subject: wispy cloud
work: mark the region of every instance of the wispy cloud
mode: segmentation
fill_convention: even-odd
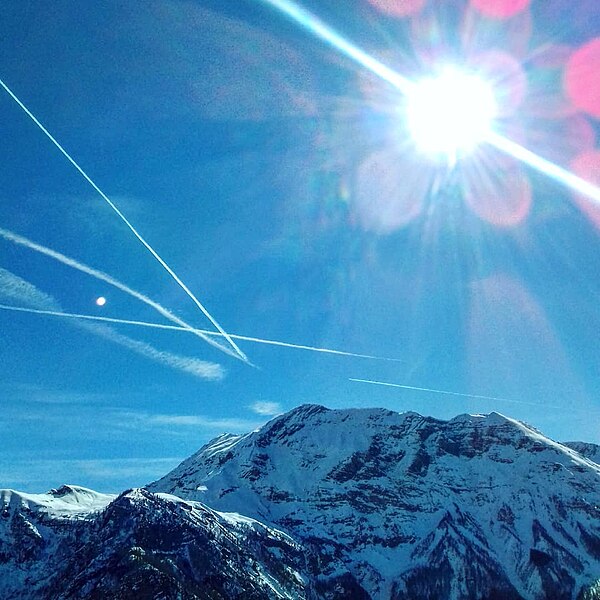
[[[119,492],[129,487],[142,486],[165,475],[182,461],[184,457],[143,457],[135,458],[129,457],[105,459],[30,459],[14,458],[3,460],[1,487],[33,492],[43,492],[64,484],[82,485],[105,492]]]
[[[159,350],[149,344],[129,337],[121,334],[109,327],[101,325],[80,324],[81,326],[95,334],[105,338],[144,357],[167,366],[181,371],[202,379],[217,381],[223,379],[225,375],[225,371],[221,365],[191,357],[182,356],[165,351]]]
[[[78,163],[15,94],[1,78],[0,85],[53,144],[108,205],[129,229],[138,240],[201,311],[224,337],[233,349],[238,357],[247,362],[247,358],[216,320],[186,285],[166,262],[140,233],[124,214],[94,181],[89,176]],[[223,350],[226,351],[220,344],[216,344]],[[213,339],[212,344],[216,345]]]
[[[196,329],[147,296],[133,289],[107,274],[82,263],[57,251],[36,243],[22,236],[10,231],[0,228],[0,237],[10,242],[49,257],[63,264],[97,279],[133,297],[147,305],[172,322],[193,333],[211,345],[216,347],[227,354],[238,357],[232,350],[216,341],[200,330]],[[43,308],[56,310],[56,305],[48,305]]]
[[[38,289],[37,287],[27,281],[5,269],[0,267],[0,299],[7,301],[15,301],[21,303],[40,309],[52,309],[57,310],[61,307],[54,298]]]
[[[80,391],[49,389],[39,385],[27,383],[2,383],[0,386],[0,395],[4,396],[8,399],[39,404],[58,405],[66,405],[81,404],[98,406],[107,405],[113,406],[116,400],[120,398],[118,394],[101,393],[97,393],[86,391]]]
[[[278,402],[256,401],[248,407],[254,412],[259,415],[266,416],[274,416],[282,413],[283,411],[281,406]]]
[[[191,357],[187,357],[156,349],[151,345],[118,333],[108,326],[78,322],[78,326],[91,333],[105,338],[146,358],[205,380],[220,380],[224,378],[225,372],[221,365]],[[41,291],[31,283],[4,269],[0,268],[0,298],[7,298],[28,305],[38,307],[37,310],[45,310],[60,311],[61,307],[53,297]]]
[[[245,433],[255,429],[263,423],[246,419],[236,418],[216,418],[199,414],[186,415],[176,414],[153,414],[145,412],[127,411],[114,415],[127,427],[138,428],[194,428],[213,433]]]
[[[75,436],[81,435],[87,439],[130,439],[132,435],[143,440],[154,435],[183,437],[202,441],[223,433],[244,434],[255,430],[264,424],[264,418],[216,417],[200,413],[154,413],[129,407],[121,407],[109,396],[99,403],[94,402],[94,396],[88,397],[84,395],[81,403],[54,402],[54,394],[50,393],[51,401],[47,403],[43,401],[32,403],[24,411],[21,399],[7,394],[3,400],[6,405],[0,418],[0,430],[8,430],[19,422],[20,426],[29,423],[32,427],[47,426],[51,428],[42,433],[51,439],[57,430],[69,430]],[[90,431],[90,424],[95,425]]]

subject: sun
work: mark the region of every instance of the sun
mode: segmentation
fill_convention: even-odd
[[[452,68],[447,68],[439,76],[423,79],[415,83],[413,88],[408,94],[406,109],[407,124],[412,140],[419,151],[435,156],[447,156],[455,159],[458,155],[465,155],[472,151],[484,140],[491,129],[497,113],[496,103],[491,85],[475,75]]]

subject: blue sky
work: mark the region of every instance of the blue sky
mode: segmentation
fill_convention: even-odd
[[[4,2],[0,24],[0,76],[100,186],[229,333],[399,359],[388,361],[330,355],[239,341],[253,367],[223,353],[189,333],[111,324],[111,331],[64,318],[0,310],[0,486],[38,492],[66,482],[111,491],[152,481],[222,431],[249,432],[274,414],[308,401],[334,407],[381,406],[446,418],[465,412],[500,412],[527,421],[555,439],[600,442],[599,231],[566,188],[524,165],[509,176],[526,179],[532,190],[526,212],[508,223],[466,198],[467,167],[450,172],[409,150],[398,109],[399,93],[259,0],[84,4],[57,0],[50,2]],[[108,274],[197,328],[213,329],[212,325],[103,201],[7,94],[0,89],[0,129],[3,163],[0,173],[0,227]],[[560,94],[561,77],[536,65],[536,49],[548,45],[577,47],[600,35],[600,8],[593,2],[532,0],[531,11],[502,22],[478,17],[480,50],[510,47],[527,77],[526,97],[503,124],[505,133],[567,168],[574,154],[562,132],[564,119],[530,112],[541,94]],[[1,304],[168,324],[153,308],[119,289],[5,238],[0,238],[0,298]],[[341,3],[323,0],[303,4],[391,68],[424,69],[418,19],[392,17],[365,0]],[[432,1],[420,24],[433,23],[446,41],[436,47],[461,62],[460,19],[474,11],[458,0],[451,12]],[[498,398],[490,400],[366,385],[349,377]],[[197,361],[221,365],[222,378],[205,378]],[[598,119],[583,113],[576,124],[598,134]]]

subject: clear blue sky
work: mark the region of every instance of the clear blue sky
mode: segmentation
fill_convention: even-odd
[[[188,333],[112,324],[112,333],[62,318],[0,310],[0,486],[37,492],[69,482],[111,492],[153,480],[221,431],[249,432],[275,413],[308,402],[335,407],[380,406],[446,418],[465,412],[500,412],[527,421],[555,439],[600,442],[600,308],[600,232],[564,187],[524,166],[506,178],[527,178],[533,192],[526,211],[508,224],[465,199],[466,173],[436,167],[409,151],[392,89],[258,0],[214,1],[87,2],[7,0],[0,11],[0,76],[129,218],[228,332],[399,359],[392,362],[329,355],[239,341],[254,367],[230,357]],[[0,131],[3,163],[0,172],[0,227],[106,273],[157,302],[195,327],[213,327],[97,194],[5,92],[0,90]],[[523,144],[567,167],[583,136],[566,139],[563,116],[534,113],[561,94],[561,72],[535,60],[544,44],[578,47],[600,34],[600,7],[595,1],[533,0],[531,10],[506,21],[481,20],[477,52],[499,49],[513,55],[526,77],[524,97],[502,125]],[[432,2],[420,19],[394,18],[366,0],[314,0],[304,4],[357,44],[393,68],[425,71],[423,53],[447,52],[459,64],[465,49],[461,22],[469,10],[464,1]],[[119,290],[44,255],[0,238],[0,303],[157,323],[169,323],[151,308]],[[221,365],[225,375],[218,381],[191,375],[178,355]],[[489,400],[359,384],[352,377],[503,399]],[[575,124],[588,136],[599,133],[597,119],[579,114]]]

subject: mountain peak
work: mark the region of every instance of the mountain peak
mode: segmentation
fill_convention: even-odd
[[[273,419],[258,430],[242,435],[224,434],[214,439],[156,483],[112,496],[68,484],[43,494],[25,494],[6,489],[0,493],[0,597],[15,597],[14,590],[32,590],[36,597],[78,597],[82,589],[90,597],[150,598],[159,591],[165,597],[204,597],[209,589],[213,596],[334,600],[343,598],[411,600],[439,597],[449,600],[549,598],[571,600],[584,597],[600,571],[600,466],[582,455],[596,450],[580,443],[560,445],[523,423],[497,413],[458,416],[446,421],[408,412],[400,413],[382,409],[333,409],[309,403]]]
[[[526,425],[496,412],[485,415],[460,415],[446,422],[412,412],[399,413],[383,409],[330,409],[317,405],[302,405],[242,437],[228,438],[226,451],[214,453],[214,445],[223,445],[220,437],[149,488],[154,492],[165,492],[192,500],[200,500],[219,510],[237,512],[268,523],[303,541],[320,557],[320,574],[344,572],[371,597],[417,598],[424,565],[428,565],[449,585],[447,598],[463,598],[465,590],[451,587],[458,581],[473,581],[479,598],[494,595],[488,581],[495,581],[502,598],[534,597],[529,591],[537,588],[539,597],[568,597],[562,592],[588,580],[600,570],[600,547],[600,468]],[[575,565],[568,576],[562,565]]]
[[[63,485],[56,489],[53,489],[44,494],[29,494],[8,489],[0,490],[0,507],[11,511],[25,509],[29,511],[42,513],[62,518],[69,518],[103,510],[117,495],[111,494],[102,494],[81,486],[69,485]]]

